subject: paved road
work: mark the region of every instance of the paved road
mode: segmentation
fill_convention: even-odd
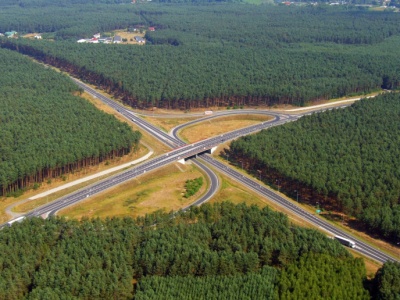
[[[334,235],[339,235],[355,241],[357,245],[356,250],[361,253],[383,263],[388,260],[395,261],[395,259],[338,229],[326,221],[306,211],[255,181],[245,176],[205,154],[200,154],[205,151],[222,143],[266,128],[279,125],[295,120],[301,116],[275,114],[272,121],[264,122],[238,130],[224,134],[192,144],[186,145],[176,136],[169,135],[143,120],[129,110],[118,104],[78,81],[77,82],[80,86],[93,95],[117,110],[128,119],[132,121],[143,129],[149,132],[170,147],[177,148],[166,154],[157,157],[134,168],[92,185],[39,208],[27,214],[26,217],[53,214],[60,209],[76,203],[95,194],[150,171],[181,159],[194,157],[198,155],[201,159],[220,171],[231,177],[260,194],[272,200],[306,220]],[[218,179],[212,171],[208,169],[203,165],[202,167],[211,179],[211,184],[214,188],[209,190],[207,194],[207,198],[196,201],[193,205],[197,205],[209,199],[218,185]],[[195,160],[196,165],[201,163]],[[212,180],[213,174],[216,177]]]
[[[118,111],[129,120],[135,122],[136,125],[149,132],[168,146],[177,148],[166,154],[159,156],[136,167],[82,189],[36,209],[24,215],[28,217],[53,215],[59,210],[74,204],[91,196],[102,191],[150,171],[181,159],[188,158],[194,158],[197,154],[205,151],[217,146],[221,143],[271,126],[282,124],[288,121],[297,118],[275,116],[273,121],[265,122],[199,142],[188,145],[178,139],[167,134],[153,125],[148,123],[121,105],[104,96],[93,89],[76,80],[77,83],[89,93],[98,98]],[[218,187],[218,178],[213,172],[204,165],[200,166],[211,180],[210,189],[204,196],[192,205],[197,205],[206,201],[214,194]],[[197,165],[202,164],[196,159],[192,159]]]

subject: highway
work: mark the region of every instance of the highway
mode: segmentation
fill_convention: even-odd
[[[238,172],[204,153],[206,151],[227,141],[274,126],[296,120],[302,115],[294,115],[274,114],[267,112],[262,112],[273,116],[273,120],[264,122],[187,145],[179,139],[176,133],[183,125],[174,129],[170,135],[162,131],[153,125],[148,123],[131,111],[101,94],[79,81],[75,80],[79,86],[92,95],[118,111],[118,112],[144,130],[150,133],[165,144],[174,149],[167,153],[156,157],[133,168],[84,188],[34,210],[25,215],[26,217],[43,216],[51,215],[64,208],[126,181],[156,169],[185,158],[199,157],[193,160],[207,175],[210,180],[210,188],[205,195],[191,205],[198,205],[208,200],[215,192],[219,185],[217,176],[203,163],[205,162],[217,170],[236,180],[264,197],[268,198],[274,202],[332,235],[340,235],[356,242],[355,250],[382,263],[388,260],[395,262],[394,258],[378,250],[340,230],[318,216],[311,214],[273,191],[265,187],[258,182]],[[237,113],[243,113],[242,109],[237,111],[227,111],[217,115]],[[205,120],[216,116],[211,116],[187,123],[186,125]],[[260,113],[260,110],[246,110],[245,113]]]
[[[59,210],[74,204],[100,192],[148,172],[184,158],[194,158],[197,154],[208,150],[218,145],[223,142],[236,138],[242,135],[251,133],[272,126],[282,124],[297,117],[292,118],[275,116],[274,120],[262,123],[196,143],[187,145],[178,138],[176,138],[162,131],[153,125],[148,123],[121,105],[104,96],[88,86],[77,80],[74,81],[86,90],[85,91],[112,107],[130,121],[134,122],[138,126],[153,135],[159,140],[170,147],[177,148],[172,151],[143,163],[136,167],[109,178],[98,182],[40,207],[32,211],[24,216],[28,217],[53,215]],[[201,163],[201,159],[192,159],[192,161],[202,169],[210,179],[210,189],[202,197],[191,205],[198,205],[210,199],[219,187],[218,177],[207,167]]]

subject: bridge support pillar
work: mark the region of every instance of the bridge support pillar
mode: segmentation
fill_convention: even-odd
[[[186,162],[184,158],[179,160],[178,159],[178,163],[180,163],[184,165],[186,164]]]

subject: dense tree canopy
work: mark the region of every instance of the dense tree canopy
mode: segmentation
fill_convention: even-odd
[[[349,299],[367,299],[368,293],[364,288],[365,270],[361,260],[352,258],[342,245],[316,231],[292,226],[285,215],[254,206],[236,205],[224,203],[204,206],[175,214],[156,213],[133,220],[129,218],[119,219],[68,221],[57,217],[46,220],[33,218],[4,229],[0,233],[0,299],[133,299],[164,299],[189,299],[225,299],[236,293],[243,299],[264,299],[273,295],[273,299],[300,299],[310,291],[317,291],[315,299],[321,299],[335,289],[334,295],[342,295]],[[295,283],[294,278],[301,280],[301,285]],[[138,283],[135,290],[131,279]]]
[[[28,20],[23,20],[15,14],[10,21],[0,19],[0,28],[9,28],[16,19],[21,28],[36,28],[35,21],[42,26],[57,24],[53,29],[45,28],[41,30],[54,32],[55,38],[82,37],[120,27],[140,26],[145,29],[153,25],[157,30],[146,32],[146,46],[126,45],[79,44],[75,42],[24,41],[12,39],[3,40],[3,47],[8,47],[50,63],[121,96],[125,102],[133,106],[179,108],[244,105],[272,105],[276,103],[287,103],[300,105],[313,100],[339,97],[355,93],[361,94],[379,89],[396,89],[400,81],[400,57],[396,54],[400,44],[400,15],[388,12],[373,12],[357,8],[327,7],[300,7],[258,6],[233,4],[181,5],[142,4],[112,6],[106,10],[100,6],[77,13],[72,12],[71,20],[79,19],[75,26],[68,18],[68,13],[63,13],[60,20],[47,20],[27,11]],[[52,16],[61,14],[55,7]],[[99,10],[102,16],[98,17]]]
[[[375,290],[374,298],[378,300],[400,300],[400,263],[388,262],[382,267],[378,270],[373,283],[373,287]]]
[[[31,61],[27,58],[8,50],[0,49],[1,84],[0,89],[0,195],[26,186],[35,182],[40,182],[45,178],[58,176],[86,165],[96,163],[100,161],[125,154],[138,145],[140,137],[140,132],[133,132],[127,124],[119,122],[115,118],[96,109],[93,105],[79,97],[72,95],[79,92],[77,86],[67,77]]]
[[[320,195],[317,201],[326,208],[332,207],[359,218],[371,229],[379,232],[397,242],[400,238],[400,93],[388,93],[369,100],[363,100],[345,109],[335,110],[303,117],[298,121],[245,137],[231,143],[229,158],[245,160],[249,170],[262,170],[264,178],[276,184],[277,179],[284,190],[293,195],[294,190],[301,191],[303,199],[311,196],[310,203],[315,204],[315,198]],[[310,191],[316,191],[315,195]]]

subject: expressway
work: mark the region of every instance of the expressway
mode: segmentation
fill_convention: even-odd
[[[79,81],[75,80],[83,89],[118,111],[118,112],[141,128],[147,131],[174,150],[143,163],[138,166],[82,189],[36,209],[25,215],[28,217],[47,215],[51,215],[63,208],[76,203],[109,188],[153,170],[164,166],[175,161],[187,158],[199,157],[200,161],[194,160],[194,163],[204,170],[211,182],[211,187],[203,197],[191,205],[198,205],[209,199],[215,192],[218,186],[218,180],[213,171],[200,162],[205,162],[214,168],[239,182],[263,196],[268,198],[281,206],[320,228],[333,235],[340,235],[356,242],[356,251],[357,251],[380,262],[384,262],[388,260],[395,261],[392,257],[351,236],[345,232],[338,229],[326,221],[306,211],[255,181],[234,170],[228,166],[214,159],[204,152],[227,141],[267,128],[283,124],[298,119],[301,115],[292,115],[274,114],[266,112],[247,110],[248,113],[262,113],[273,115],[274,119],[270,121],[264,122],[228,133],[187,145],[178,138],[176,134],[180,127],[175,128],[170,135],[162,131],[153,125],[148,123],[126,108],[106,97]],[[202,119],[189,122],[190,124],[211,118],[216,116],[211,116]],[[243,113],[242,109],[241,111],[235,111],[225,112],[222,114]]]
[[[209,139],[196,143],[188,145],[176,138],[162,131],[153,125],[148,123],[121,105],[104,96],[88,86],[77,80],[75,80],[78,85],[85,89],[85,91],[112,107],[130,121],[134,122],[136,125],[150,133],[165,144],[175,149],[165,154],[152,159],[124,172],[91,185],[38,208],[25,215],[26,217],[43,216],[53,215],[59,210],[76,203],[89,197],[94,194],[99,193],[109,188],[153,170],[174,162],[181,159],[194,157],[198,154],[206,151],[218,145],[223,142],[236,138],[242,135],[251,133],[272,126],[282,124],[298,117],[284,117],[276,116],[273,121],[265,122]],[[213,171],[196,159],[193,159],[194,163],[202,169],[210,179],[210,184],[211,188],[198,200],[191,205],[198,205],[210,199],[219,187],[218,178]]]

